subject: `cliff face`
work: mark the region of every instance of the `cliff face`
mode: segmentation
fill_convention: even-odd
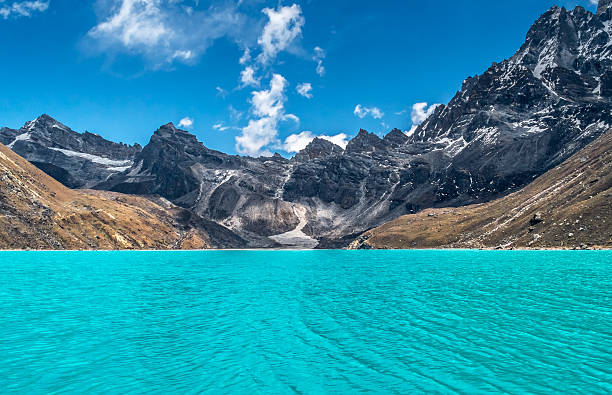
[[[205,231],[191,225],[181,209],[162,199],[154,201],[143,198],[107,192],[80,190],[70,190],[16,154],[0,143],[0,249],[161,249],[184,248],[208,248],[214,245]]]
[[[568,248],[601,247],[612,248],[612,130],[580,151],[561,165],[551,170],[520,191],[489,203],[458,208],[432,209],[413,215],[404,216],[361,235],[350,245],[352,249],[453,248]]]
[[[114,143],[92,133],[78,133],[47,115],[43,115],[27,123],[18,130],[6,128],[0,129],[0,143],[4,144],[54,178],[70,188],[86,188],[91,187],[105,180],[111,175],[125,170],[133,164],[133,158],[141,149],[140,145],[129,146],[122,143]]]
[[[597,12],[597,15],[600,15],[605,13],[608,9],[612,7],[612,0],[599,0]]]

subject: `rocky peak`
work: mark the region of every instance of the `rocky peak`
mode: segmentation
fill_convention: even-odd
[[[341,154],[344,150],[339,146],[327,140],[320,138],[315,138],[302,150],[295,155],[294,160],[300,162],[305,162],[313,160],[330,156],[336,154]]]
[[[385,150],[386,146],[383,141],[375,133],[370,133],[362,128],[356,137],[350,140],[346,148],[346,153],[355,153],[364,152],[381,151]]]
[[[55,131],[70,131],[70,129],[47,114],[43,114],[35,119],[26,123],[20,130],[21,131],[41,134],[52,133]]]
[[[383,141],[384,141],[393,145],[401,145],[405,143],[409,140],[409,137],[399,129],[395,128],[390,132],[386,135],[384,136]]]
[[[185,153],[189,157],[199,156],[202,152],[206,150],[202,142],[198,141],[196,136],[187,131],[176,128],[173,123],[169,123],[162,126],[155,131],[148,144],[144,148],[141,156],[147,158],[163,156],[180,156]]]
[[[608,23],[610,19],[605,11],[596,16],[580,6],[570,12],[564,8],[553,7],[539,18],[529,31],[525,43],[509,63],[511,69],[520,66],[524,66],[531,70],[536,78],[552,83],[560,77],[553,72],[558,68],[562,68],[583,78],[586,76],[598,79],[604,71],[612,66],[612,24]],[[612,0],[600,1],[600,8],[607,10],[612,4]],[[583,80],[588,87],[596,81]]]
[[[599,15],[603,14],[609,10],[612,6],[612,0],[599,0],[598,8],[597,11],[597,15]]]

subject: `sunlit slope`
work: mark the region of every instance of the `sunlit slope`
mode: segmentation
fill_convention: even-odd
[[[505,197],[488,203],[457,208],[435,209],[427,210],[414,215],[407,215],[365,233],[352,243],[351,248],[497,248],[568,248],[592,246],[612,247],[612,131],[609,131],[560,165],[546,173],[521,190]]]
[[[163,199],[154,200],[108,192],[68,189],[0,143],[0,249],[160,249],[183,248],[206,248],[210,246],[207,234],[181,225],[181,210]]]

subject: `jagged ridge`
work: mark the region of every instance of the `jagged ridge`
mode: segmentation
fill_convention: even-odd
[[[382,138],[362,130],[345,149],[316,140],[291,160],[276,156],[269,158],[252,158],[227,155],[207,148],[192,135],[169,124],[160,128],[142,151],[132,152],[130,169],[105,175],[95,188],[134,194],[157,194],[169,199],[192,212],[230,229],[255,247],[271,247],[291,238],[293,245],[311,245],[314,237],[324,246],[339,245],[350,236],[404,215],[432,207],[459,206],[488,201],[515,191],[563,161],[605,132],[612,124],[612,8],[601,5],[597,16],[578,6],[573,12],[554,6],[531,27],[524,44],[512,58],[492,66],[482,75],[467,79],[458,93],[446,106],[441,106],[409,137],[396,130]],[[17,150],[25,139],[4,129],[0,135],[10,136]],[[46,163],[64,169],[57,157],[51,155]],[[274,237],[294,231],[299,237]],[[82,166],[84,176],[89,168]],[[23,155],[30,160],[29,151]]]
[[[387,224],[367,232],[356,239],[349,247],[354,249],[456,248],[561,248],[612,247],[612,130],[577,153],[567,161],[538,178],[522,190],[495,201],[483,204],[452,209],[430,209],[417,214],[401,217]]]

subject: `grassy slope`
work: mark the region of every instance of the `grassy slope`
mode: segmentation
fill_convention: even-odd
[[[543,175],[521,190],[505,197],[488,203],[458,208],[432,209],[413,215],[407,215],[365,233],[352,243],[350,248],[379,248],[383,249],[418,248],[495,248],[499,246],[506,248],[573,248],[581,245],[612,248],[612,130],[583,149],[564,163]],[[540,213],[542,222],[536,224],[530,223],[536,213]]]
[[[107,192],[75,190],[68,189],[0,143],[0,249],[158,249],[181,248],[206,248],[210,246],[207,234],[199,231],[187,230],[180,226],[176,218],[179,210],[168,202],[161,199],[157,202],[144,198]]]

